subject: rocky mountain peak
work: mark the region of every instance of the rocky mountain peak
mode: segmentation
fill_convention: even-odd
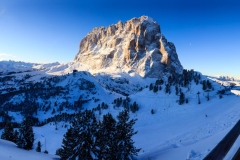
[[[158,77],[162,76],[164,72],[181,73],[183,69],[179,61],[174,44],[170,42],[162,35],[159,24],[155,20],[150,17],[146,16],[140,16],[142,17],[132,19],[124,23],[120,20],[117,24],[113,24],[107,27],[103,27],[95,28],[85,37],[84,37],[80,43],[80,48],[78,53],[75,58],[75,61],[81,62],[89,67],[89,70],[100,71],[121,69],[121,71],[130,72],[135,72],[144,77]]]

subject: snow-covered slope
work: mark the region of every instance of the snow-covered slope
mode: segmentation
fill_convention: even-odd
[[[40,70],[46,68],[47,68],[58,65],[60,64],[58,62],[52,63],[44,63],[46,64],[42,63],[43,64],[37,63],[30,63],[18,61],[19,62],[8,60],[10,61],[0,61],[0,73],[3,74],[11,74],[15,72],[27,72],[35,70]]]
[[[220,85],[227,86],[240,86],[240,82],[237,80],[236,80],[232,77],[225,76],[227,77],[223,76],[216,76],[218,77],[214,76],[208,76],[209,79],[211,79],[216,82],[220,84]]]
[[[163,159],[194,159],[199,160],[204,158],[214,147],[227,133],[234,125],[239,120],[240,112],[238,104],[240,103],[240,98],[234,95],[225,96],[224,98],[220,99],[217,95],[211,94],[209,102],[202,94],[200,97],[202,103],[198,105],[197,94],[198,89],[196,88],[187,96],[189,99],[189,103],[184,105],[179,105],[176,103],[173,95],[166,96],[166,95],[159,93],[156,94],[147,92],[143,92],[130,97],[133,99],[137,99],[140,106],[142,106],[138,112],[134,114],[138,119],[135,128],[139,132],[134,138],[136,145],[143,149],[139,155],[139,159],[147,159],[147,158],[160,160]],[[155,114],[151,114],[151,109],[155,110]]]
[[[0,157],[1,160],[56,160],[61,159],[58,156],[50,155],[42,153],[40,153],[33,151],[29,151],[18,148],[17,148],[16,144],[13,143],[5,140],[0,139],[0,148],[1,152]]]
[[[74,103],[79,102],[84,102],[81,107],[89,109],[94,108],[103,103],[107,104],[108,108],[102,110],[102,114],[97,116],[100,118],[103,114],[110,112],[115,115],[124,108],[115,106],[114,100],[121,97],[125,99],[127,94],[130,99],[130,104],[136,101],[140,109],[136,112],[131,114],[131,118],[137,118],[138,120],[134,127],[139,132],[133,138],[137,147],[142,149],[139,155],[138,159],[146,159],[149,157],[152,159],[184,159],[188,158],[193,159],[201,159],[209,153],[210,151],[232,127],[240,115],[238,107],[240,100],[236,95],[223,95],[221,100],[217,92],[226,88],[220,84],[225,81],[222,81],[200,75],[202,82],[208,80],[211,82],[213,89],[208,92],[204,92],[200,83],[198,85],[193,81],[186,87],[179,86],[188,100],[188,104],[179,105],[179,94],[176,96],[174,84],[170,88],[171,92],[166,94],[165,91],[165,84],[161,85],[162,89],[155,92],[150,89],[151,82],[154,86],[157,78],[143,78],[139,75],[135,73],[126,73],[119,70],[106,73],[92,73],[87,72],[85,67],[78,62],[71,62],[69,63],[46,67],[41,70],[35,70],[30,72],[14,73],[10,75],[2,75],[0,88],[2,95],[9,93],[17,93],[7,101],[16,105],[26,100],[26,90],[20,90],[20,88],[31,87],[27,90],[37,88],[37,84],[41,86],[42,91],[46,90],[49,94],[51,88],[56,88],[61,87],[59,91],[50,96],[46,99],[40,95],[37,96],[36,103],[40,106],[34,116],[38,117],[40,122],[44,122],[49,118],[64,113],[72,114],[81,108],[74,108]],[[65,123],[60,120],[57,124],[58,130],[53,122],[47,123],[41,127],[34,127],[35,137],[34,150],[36,147],[37,141],[41,141],[42,148],[46,147],[50,154],[55,154],[55,152],[61,145],[62,138],[67,129]],[[19,111],[9,111],[9,115],[13,116],[15,121],[20,123],[23,117]],[[64,104],[67,100],[71,107],[64,107],[60,110],[60,106]],[[198,91],[200,91],[199,97],[202,104],[198,104]],[[168,80],[168,77],[162,77],[166,84]],[[209,93],[209,101],[206,99]]]

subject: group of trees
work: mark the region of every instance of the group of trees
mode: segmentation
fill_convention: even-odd
[[[155,93],[162,89],[162,85],[164,84],[165,85],[165,89],[164,90],[166,94],[171,94],[171,86],[175,86],[176,91],[176,95],[177,95],[182,92],[180,91],[179,93],[180,86],[183,87],[188,87],[191,83],[193,81],[198,85],[201,78],[200,74],[197,73],[192,70],[188,70],[184,69],[182,74],[174,74],[167,77],[167,80],[160,79],[156,80],[155,84],[151,83],[149,87],[149,90],[151,90]],[[177,85],[177,89],[176,87]]]
[[[131,101],[129,97],[127,95],[125,99],[122,99],[122,97],[118,98],[113,101],[114,107],[114,108],[117,107],[123,107],[125,110],[130,111],[134,113],[139,110],[139,106],[136,102],[135,100],[131,105],[130,101]]]
[[[155,93],[162,89],[162,86],[161,85],[165,82],[161,79],[157,80],[156,80],[155,84],[151,83],[149,87],[150,92],[151,90]]]
[[[34,140],[34,135],[32,127],[33,124],[32,119],[31,117],[25,117],[22,122],[20,127],[19,130],[14,130],[13,126],[11,122],[6,123],[5,127],[4,128],[3,132],[1,136],[1,139],[5,139],[6,140],[11,141],[17,144],[18,147],[21,148],[28,150],[32,149]]]
[[[207,96],[206,97],[208,101],[210,98],[209,93],[213,88],[212,83],[208,80],[201,80],[201,75],[193,70],[188,70],[184,69],[182,74],[175,74],[168,76],[166,80],[165,81],[161,79],[156,80],[155,84],[153,83],[150,84],[149,88],[150,92],[151,90],[155,93],[162,89],[162,85],[164,84],[165,86],[164,90],[166,94],[171,94],[171,87],[174,86],[175,86],[175,94],[179,96],[179,100],[178,101],[179,105],[181,105],[185,103],[188,103],[188,98],[186,98],[184,93],[182,92],[182,88],[180,87],[184,87],[188,89],[186,90],[189,91],[191,87],[191,82],[195,82],[197,86],[199,83],[202,84],[202,89],[206,92],[208,92]],[[198,102],[200,105],[199,95],[198,93]],[[222,98],[222,95],[220,95],[220,98]]]
[[[43,107],[38,103],[36,102],[39,97],[43,100],[48,101],[49,98],[52,97],[62,94],[68,94],[66,88],[59,86],[55,85],[58,83],[67,78],[65,77],[67,76],[62,76],[44,77],[40,79],[43,81],[36,82],[36,83],[32,81],[27,82],[25,81],[31,77],[31,75],[27,74],[26,75],[21,78],[23,79],[20,79],[15,76],[6,76],[0,77],[0,83],[7,84],[8,84],[4,89],[3,87],[1,91],[0,89],[0,104],[2,107],[4,111],[11,111],[16,112],[21,111],[22,116],[31,116],[34,114],[32,113],[37,113],[38,108]],[[16,103],[17,102],[10,102],[10,99],[14,97],[14,96],[18,96],[23,97],[24,100]],[[13,81],[15,85],[12,85]],[[17,85],[19,87],[16,87],[16,83]],[[29,108],[27,109],[25,111],[25,108]]]
[[[203,80],[202,83],[202,88],[204,91],[208,89],[212,89],[212,85],[210,81],[208,80]]]
[[[132,138],[137,132],[133,130],[133,126],[137,119],[130,119],[129,114],[126,109],[118,114],[117,118],[117,122],[109,113],[103,116],[103,121],[97,121],[94,112],[90,110],[85,110],[78,115],[73,121],[71,126],[68,130],[64,136],[62,143],[62,147],[55,152],[63,159],[89,159],[87,160],[96,159],[125,159],[123,160],[131,159],[131,156],[136,155],[140,150],[135,147]]]
[[[74,84],[63,86],[56,84],[66,79],[68,75],[60,76],[55,76],[43,77],[39,79],[41,80],[37,82],[31,81],[25,81],[32,77],[29,73],[22,77],[22,78],[14,76],[8,76],[10,75],[0,77],[0,83],[5,84],[10,84],[4,88],[0,90],[0,106],[4,112],[10,111],[15,112],[20,112],[21,115],[26,116],[37,116],[41,110],[45,114],[48,112],[52,112],[53,115],[60,114],[65,109],[69,109],[77,111],[82,110],[82,105],[95,98],[87,98],[88,92],[92,94],[96,94],[96,89],[94,83],[83,78],[80,79]],[[79,87],[79,90],[86,90],[87,94],[84,98],[80,95],[79,99],[72,100],[68,101],[69,97],[68,96],[71,86],[75,85]],[[19,96],[20,101],[9,101],[13,98]],[[58,96],[61,96],[62,99],[65,99],[65,101],[58,101]],[[48,100],[51,98],[55,98],[57,100],[54,102]],[[11,87],[15,87],[12,90]],[[0,127],[2,126],[0,121]],[[41,101],[38,100],[41,99]]]

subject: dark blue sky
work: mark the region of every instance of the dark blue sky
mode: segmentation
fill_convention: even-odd
[[[200,71],[204,74],[209,74],[214,75],[219,74],[240,77],[238,70],[240,69],[240,55],[239,51],[240,41],[240,3],[236,0],[174,0],[145,0],[131,0],[115,1],[105,0],[105,1],[91,0],[85,1],[77,0],[0,0],[0,59],[11,59],[32,62],[52,62],[56,61],[63,62],[68,62],[72,60],[77,53],[80,40],[95,27],[104,26],[117,23],[120,19],[124,22],[134,17],[139,17],[143,15],[147,15],[153,18],[160,24],[162,33],[166,36],[167,39],[175,44],[181,62],[185,69],[194,69]]]

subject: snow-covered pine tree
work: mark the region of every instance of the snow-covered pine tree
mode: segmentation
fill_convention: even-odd
[[[116,131],[117,133],[116,126],[116,121],[109,112],[108,114],[107,114],[103,116],[103,120],[96,135],[96,144],[98,147],[97,155],[98,159],[110,159],[112,160],[117,159],[116,148],[117,144],[116,137]]]
[[[6,123],[6,124],[2,133],[1,138],[2,139],[14,142],[14,131],[13,127],[11,123]]]
[[[20,149],[21,148],[28,150],[32,149],[33,144],[34,140],[34,134],[33,132],[31,119],[30,117],[26,117],[23,119],[23,123],[22,121],[21,126],[19,130],[19,135],[17,143],[17,145]]]
[[[70,158],[68,157],[75,157],[73,156],[74,154],[73,149],[76,145],[75,141],[76,135],[74,134],[74,130],[72,126],[71,126],[64,135],[64,137],[62,143],[62,148],[61,148],[57,151],[59,151],[58,155],[62,158],[60,159],[63,160]]]
[[[75,155],[73,155],[70,159],[74,158],[81,159],[91,160],[96,158],[97,148],[95,144],[96,137],[95,136],[98,129],[96,128],[98,127],[96,118],[93,111],[87,110],[86,110],[79,114],[73,122],[72,124],[74,129],[74,133],[76,133],[75,138],[76,145],[73,150]]]
[[[116,159],[120,159],[129,160],[132,158],[130,157],[134,155],[138,156],[137,155],[140,150],[141,149],[137,149],[134,145],[134,141],[132,140],[132,136],[138,133],[136,132],[138,131],[134,131],[133,127],[134,123],[135,125],[136,119],[133,119],[129,120],[129,113],[125,110],[121,112],[120,112],[118,116],[117,117],[118,121],[116,127],[117,125],[117,130],[116,139],[117,143],[118,143],[116,147],[116,155],[117,155]]]
[[[18,138],[19,134],[18,130],[15,130],[14,133],[14,137],[13,142],[16,143],[17,143]]]

